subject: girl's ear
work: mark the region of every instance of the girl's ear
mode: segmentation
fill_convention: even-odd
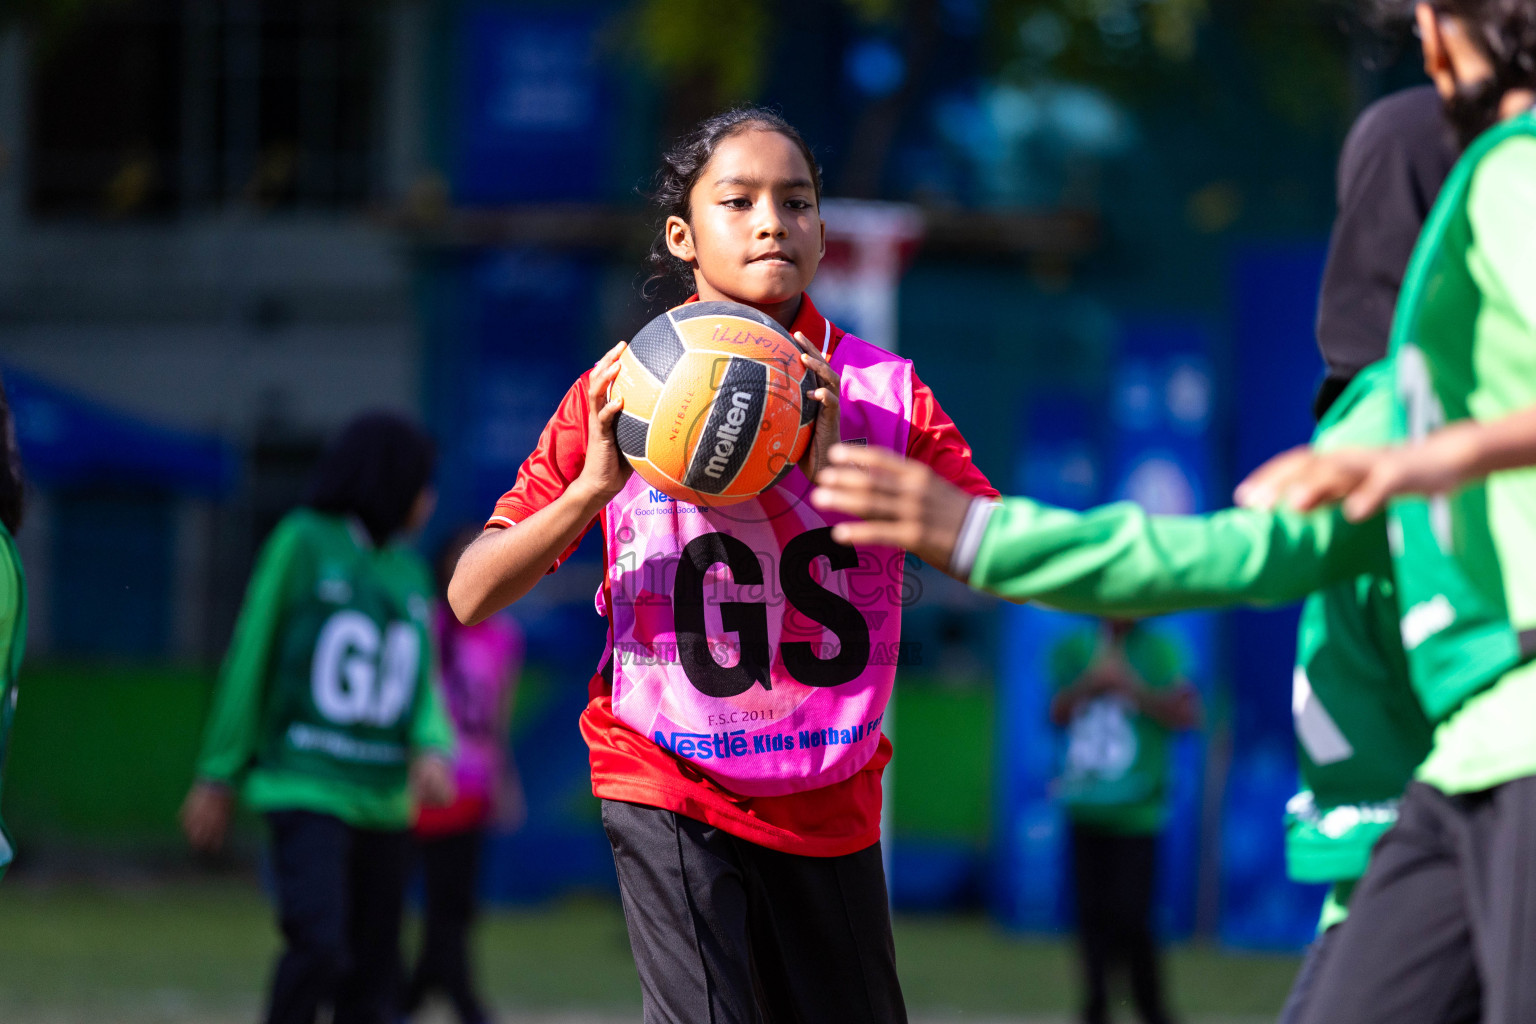
[[[820,239],[820,244],[819,259],[825,257],[826,251],[826,225],[824,219],[819,219]]]
[[[1417,30],[1421,43],[1425,73],[1435,85],[1441,96],[1447,98],[1455,93],[1455,77],[1446,50],[1439,17],[1430,3],[1417,3],[1414,11]]]
[[[672,255],[686,263],[693,264],[696,256],[690,225],[681,217],[674,215],[668,217],[663,229],[663,234],[669,251]]]

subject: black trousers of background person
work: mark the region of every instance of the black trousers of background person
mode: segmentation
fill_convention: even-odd
[[[395,1024],[400,971],[399,939],[410,850],[408,832],[357,829],[330,815],[298,810],[268,813],[279,923],[285,942],[272,982],[267,1024],[314,1024],[324,1006],[333,1007],[332,1024]]]
[[[472,980],[469,935],[476,909],[484,828],[475,829],[417,840],[424,881],[424,898],[422,943],[415,968],[407,985],[401,1007],[407,1015],[415,1012],[431,992],[439,992],[449,1000],[461,1024],[482,1024],[488,1019]]]
[[[1156,836],[1115,834],[1074,822],[1071,833],[1079,939],[1086,993],[1082,1018],[1085,1024],[1105,1024],[1109,1019],[1109,979],[1112,968],[1123,966],[1129,974],[1133,1001],[1144,1024],[1163,1024],[1170,1020],[1163,1001],[1158,952],[1152,924],[1152,913],[1156,871]]]
[[[680,814],[635,804],[604,800],[601,813],[613,850],[627,927],[642,989],[645,1024],[904,1024],[907,1018],[896,970],[887,894],[879,844],[845,856],[820,858],[776,852]]]

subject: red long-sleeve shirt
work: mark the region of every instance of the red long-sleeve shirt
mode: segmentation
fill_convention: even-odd
[[[590,753],[594,796],[663,808],[709,823],[733,835],[779,851],[812,856],[837,856],[861,850],[878,840],[882,798],[881,775],[891,755],[891,744],[883,737],[872,760],[855,775],[839,783],[785,796],[745,797],[732,792],[617,719],[613,713],[611,685],[600,672],[591,679],[589,703],[579,723]],[[510,489],[497,503],[486,528],[514,526],[553,501],[582,471],[587,439],[586,372],[571,386]],[[972,494],[995,497],[998,493],[973,463],[971,449],[931,392],[914,374],[912,415],[907,454]],[[791,329],[813,339],[829,337],[829,356],[846,333],[826,321],[806,296]],[[554,564],[556,569],[580,542],[579,536]]]

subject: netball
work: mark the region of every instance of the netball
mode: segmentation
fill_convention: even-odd
[[[801,351],[789,333],[772,318],[746,305],[721,300],[682,304],[651,320],[626,347],[610,396],[625,400],[616,428],[619,447],[634,468],[651,486],[675,499],[702,505],[729,505],[754,497],[779,481],[802,458],[819,404],[808,396],[817,383],[800,358]]]

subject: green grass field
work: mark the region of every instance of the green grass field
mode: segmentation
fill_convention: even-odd
[[[244,1024],[258,1020],[261,991],[277,941],[268,910],[253,882],[230,880],[104,886],[11,878],[0,888],[0,1020],[12,1024],[97,1024]],[[615,905],[596,899],[543,908],[496,911],[487,916],[478,939],[485,986],[506,1021],[601,1022],[638,1019],[638,989],[621,916]],[[1008,936],[980,917],[903,917],[897,923],[897,946],[904,986],[915,1021],[1066,1021],[1074,1001],[1075,981],[1070,947],[1059,941]],[[1230,954],[1189,946],[1169,953],[1172,995],[1184,1018],[1195,1021],[1258,1021],[1274,1018],[1296,967],[1293,957]]]

